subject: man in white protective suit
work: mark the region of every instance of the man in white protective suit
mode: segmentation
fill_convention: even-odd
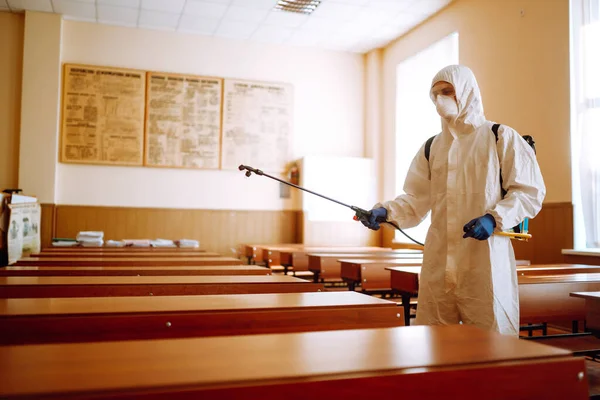
[[[535,217],[541,209],[546,192],[545,185],[532,147],[511,127],[500,125],[496,137],[492,130],[493,122],[486,120],[478,84],[472,71],[465,66],[451,65],[438,72],[432,82],[430,95],[442,120],[442,132],[432,140],[427,160],[424,144],[412,161],[404,186],[405,194],[374,206],[368,219],[361,219],[362,224],[377,231],[380,222],[393,221],[402,229],[417,226],[431,210],[431,224],[426,237],[415,325],[455,324],[459,323],[468,324],[510,335],[519,335],[519,301],[515,257],[510,238],[492,233],[510,229],[526,219]],[[503,198],[501,188],[507,190]]]

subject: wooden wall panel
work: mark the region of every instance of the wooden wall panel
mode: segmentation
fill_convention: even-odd
[[[534,236],[529,242],[513,241],[516,258],[529,260],[534,264],[563,263],[562,249],[573,248],[573,207],[571,203],[546,203],[543,207],[537,217],[529,223],[530,233]],[[394,234],[394,230],[387,227],[382,230],[382,244],[385,246],[393,246],[392,241]]]
[[[572,249],[574,244],[573,221],[573,207],[571,203],[549,203],[544,205],[538,216],[529,222],[529,231],[534,237],[528,242],[513,241],[516,258],[530,260],[532,264],[562,263],[564,259],[561,253],[562,249]]]
[[[42,247],[47,247],[51,245],[52,239],[54,236],[53,231],[54,227],[55,209],[55,204],[40,203],[41,209],[41,219],[40,226],[41,224],[40,238]]]
[[[297,229],[298,211],[255,211],[223,210],[165,209],[85,206],[57,205],[56,209],[55,226],[55,237],[75,237],[80,230],[97,230],[105,232],[105,240],[138,239],[197,239],[204,250],[219,252],[224,255],[232,255],[240,243],[298,243]]]
[[[84,206],[42,204],[42,246],[49,245],[52,237],[75,237],[78,232],[84,230],[103,230],[107,239],[153,239],[157,238],[174,239],[186,238],[199,240],[204,249],[230,256],[240,243],[300,243],[306,236],[311,244],[350,245],[379,245],[398,247],[392,244],[393,230],[385,228],[376,233],[360,229],[355,220],[344,223],[311,223],[305,226],[302,211],[256,211],[165,209]],[[571,203],[550,203],[545,205],[538,216],[530,222],[530,231],[534,238],[528,242],[513,241],[516,258],[529,260],[535,264],[560,263],[565,261],[560,250],[573,247],[573,208]],[[383,241],[378,241],[383,235]]]
[[[21,104],[23,60],[24,24],[25,19],[23,14],[0,12],[0,126],[0,190],[12,188],[18,188],[19,172],[20,132]]]

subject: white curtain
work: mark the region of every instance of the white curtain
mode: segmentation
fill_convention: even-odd
[[[578,159],[579,178],[581,209],[585,231],[585,244],[587,248],[600,248],[600,0],[573,0],[573,62],[574,116],[575,161]]]

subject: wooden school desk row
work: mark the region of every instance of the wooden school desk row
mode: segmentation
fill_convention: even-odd
[[[164,253],[175,254],[181,252],[188,252],[199,253],[206,252],[205,249],[197,247],[155,247],[133,246],[126,246],[122,247],[112,246],[91,247],[83,246],[59,246],[55,247],[44,247],[41,251],[41,253],[53,253],[55,252],[60,253],[71,252],[75,253],[88,252],[105,252],[128,253],[128,254],[141,252],[144,253]]]
[[[45,251],[31,254],[31,257],[114,257],[124,257],[122,256],[143,258],[152,257],[216,257],[221,255],[219,253],[203,251],[186,251],[182,250],[178,251],[163,251],[159,250],[147,251],[133,251],[129,252],[125,251],[106,251],[102,250],[90,251],[86,250],[76,251],[55,251],[49,252]]]
[[[262,264],[275,270],[281,268],[285,274],[290,271],[295,275],[299,274],[312,276],[315,282],[320,281],[332,282],[340,281],[339,264],[335,259],[345,258],[422,258],[422,250],[408,249],[393,250],[388,248],[370,247],[319,247],[295,245],[290,247],[280,246],[270,246],[265,245],[250,247],[257,253],[253,257],[254,263]]]
[[[217,256],[203,257],[174,257],[168,256],[146,257],[132,257],[128,256],[122,257],[49,257],[26,257],[19,260],[13,265],[18,266],[114,266],[190,266],[213,265],[238,265],[242,264],[240,259],[233,257],[221,257]]]
[[[400,327],[405,320],[395,303],[352,292],[324,292],[323,285],[288,276],[251,276],[166,276],[130,276],[4,277],[2,289],[24,291],[30,297],[50,288],[62,296],[73,288],[101,290],[109,296],[120,290],[139,290],[137,297],[37,298],[7,298],[2,301],[2,324],[13,339],[0,348],[0,373],[3,377],[0,398],[165,398],[275,398],[338,397],[352,398],[389,394],[390,390],[422,399],[448,397],[501,399],[510,396],[546,396],[550,398],[585,399],[589,394],[584,362],[566,351],[499,335],[465,326],[441,327]],[[282,293],[164,297],[177,287],[196,287],[197,293],[207,293],[201,286],[255,293],[253,286]],[[110,271],[131,269],[124,263],[109,267]],[[167,270],[171,267],[148,266],[142,270]]]
[[[308,258],[308,268],[313,274],[314,281],[333,282],[340,280],[346,282],[351,290],[359,289],[365,293],[374,294],[398,293],[402,294],[406,324],[410,317],[409,306],[416,301],[417,290],[409,291],[392,287],[390,273],[387,268],[393,265],[403,268],[415,267],[417,276],[421,266],[422,254],[419,250],[361,249],[347,249],[343,252],[332,252],[312,253],[323,249],[298,246],[290,247],[262,246],[264,263],[276,261],[287,264],[290,270],[303,269],[302,260],[298,266],[293,260]],[[558,278],[538,278],[532,279],[520,278],[521,308],[522,322],[526,324],[573,321],[573,331],[577,332],[578,322],[585,319],[582,302],[569,299],[570,290],[600,289],[599,283],[594,275],[586,275],[584,282],[570,283],[570,274],[592,273],[600,272],[600,268],[588,265],[533,266],[526,268],[530,263],[526,260],[519,260],[517,264],[519,268],[521,277],[537,275],[562,275]],[[260,261],[260,254],[254,258]],[[253,249],[262,249],[259,245]]]
[[[330,398],[361,399],[368,397],[389,397],[390,393],[397,393],[404,398],[434,399],[445,398],[477,399],[538,398],[583,400],[588,398],[588,382],[583,358],[574,357],[567,351],[461,325],[440,327],[407,327],[220,337],[11,346],[0,346],[0,372],[4,381],[0,388],[0,399],[193,399],[282,399]]]

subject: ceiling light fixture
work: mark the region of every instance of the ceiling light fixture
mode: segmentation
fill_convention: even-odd
[[[321,2],[321,0],[279,0],[274,8],[283,11],[305,14],[309,15],[314,11]]]

